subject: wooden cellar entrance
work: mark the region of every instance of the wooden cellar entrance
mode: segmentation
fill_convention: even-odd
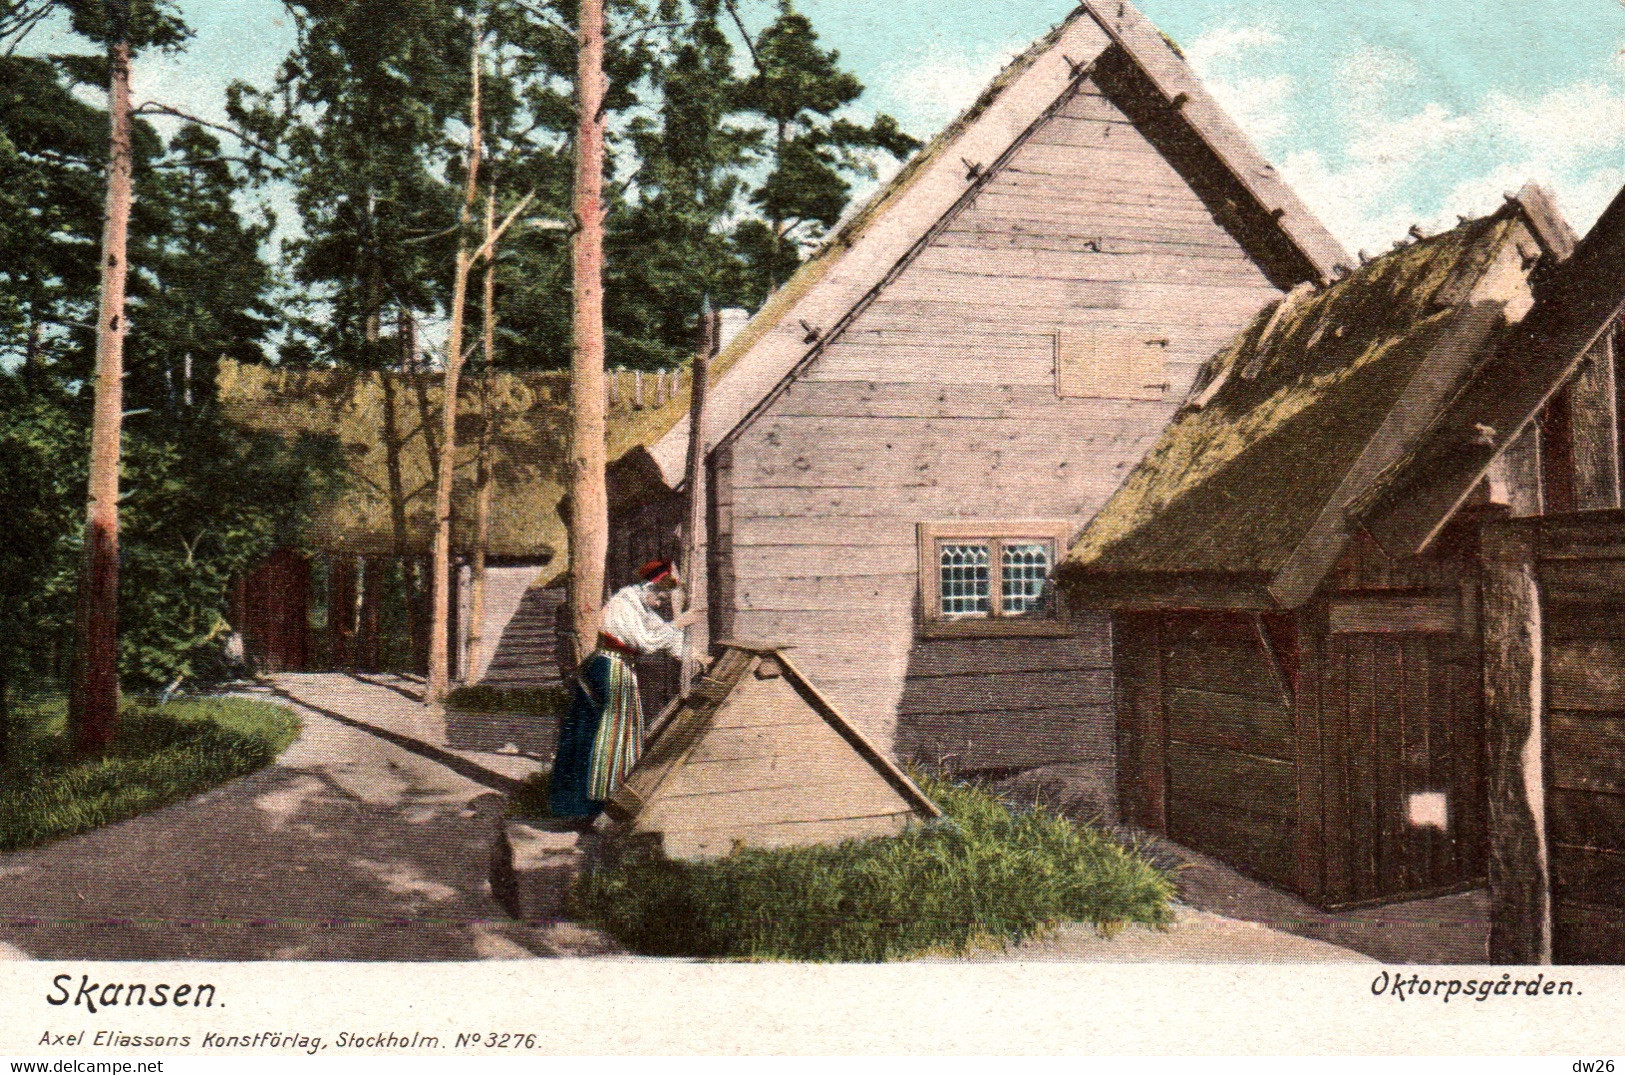
[[[1484,629],[1489,730],[1492,924],[1491,955],[1498,962],[1625,963],[1625,511],[1571,513],[1498,525],[1486,539]]]
[[[1481,883],[1484,869],[1481,690],[1474,620],[1462,612],[1463,590],[1336,592],[1297,614],[1194,611],[1122,614],[1116,618],[1118,677],[1123,703],[1119,787],[1127,820],[1330,909],[1438,894]]]

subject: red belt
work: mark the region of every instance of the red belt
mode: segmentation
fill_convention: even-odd
[[[600,632],[598,636],[598,648],[630,657],[635,657],[639,654],[635,648],[624,643],[609,633]]]

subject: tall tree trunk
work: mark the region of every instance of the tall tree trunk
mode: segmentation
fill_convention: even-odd
[[[716,349],[717,323],[708,298],[702,304],[696,351],[692,367],[689,442],[686,463],[689,510],[684,532],[682,573],[684,589],[684,611],[694,610],[705,601],[705,587],[700,580],[699,536],[705,517],[705,488],[704,481],[706,446],[703,440],[705,404],[711,359]],[[695,627],[685,628],[683,657],[680,674],[680,692],[687,696],[698,661],[694,643]]]
[[[38,381],[38,369],[43,343],[43,325],[31,305],[30,309],[29,326],[21,375],[25,386],[31,387]]]
[[[468,283],[475,256],[469,245],[469,234],[478,192],[478,180],[481,151],[481,45],[483,30],[476,17],[470,56],[470,114],[464,197],[460,212],[459,238],[446,351],[442,406],[442,430],[437,471],[435,515],[436,527],[432,558],[431,588],[432,594],[427,701],[442,702],[450,690],[450,550],[452,538],[452,495],[455,476],[457,399],[462,366]]]
[[[76,668],[70,699],[70,722],[80,751],[97,752],[110,744],[116,729],[119,704],[118,661],[118,512],[128,227],[133,194],[131,141],[130,60],[127,2],[117,0],[109,5],[115,20],[114,42],[109,47],[110,74],[109,96],[110,136],[101,260],[100,304],[98,313],[93,421],[84,552],[78,584]]]
[[[605,344],[603,314],[603,197],[605,96],[603,0],[582,0],[579,11],[577,99],[579,112],[574,183],[574,212],[577,228],[573,242],[573,340],[569,484],[570,500],[569,539],[571,622],[577,656],[584,656],[594,642],[601,602],[608,545],[608,509],[605,470],[606,456]]]
[[[480,390],[480,431],[476,454],[476,500],[475,531],[471,562],[468,639],[464,677],[468,678],[474,671],[478,652],[483,643],[486,576],[486,559],[488,555],[493,487],[492,462],[492,415],[490,398],[496,325],[495,290],[496,265],[494,251],[484,266],[483,289],[483,329],[482,336],[483,368]],[[495,189],[487,194],[485,226],[486,242],[491,241],[495,227]]]

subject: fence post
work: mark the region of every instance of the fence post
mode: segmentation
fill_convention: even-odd
[[[1489,881],[1491,905],[1490,961],[1499,964],[1550,964],[1552,960],[1552,915],[1549,862],[1545,826],[1543,655],[1541,611],[1536,573],[1536,536],[1527,526],[1508,521],[1486,526],[1483,544],[1483,633],[1488,776]]]

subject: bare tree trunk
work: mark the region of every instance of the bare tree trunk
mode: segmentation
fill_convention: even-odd
[[[455,473],[457,398],[462,365],[468,282],[475,255],[470,248],[468,234],[477,197],[481,146],[481,44],[484,31],[476,18],[470,58],[470,127],[463,203],[460,212],[459,241],[453,286],[451,316],[447,339],[442,404],[442,429],[436,481],[435,530],[431,570],[432,611],[430,625],[427,700],[434,703],[443,701],[450,689],[450,549],[452,537],[452,495]]]
[[[93,420],[84,553],[78,585],[76,672],[70,698],[70,721],[78,748],[87,753],[105,749],[115,734],[119,704],[118,661],[118,510],[123,394],[122,390],[128,226],[133,196],[131,139],[130,66],[127,4],[110,4],[117,22],[109,55],[111,72],[109,90],[110,137],[101,261],[100,306],[98,316]]]
[[[486,563],[489,541],[493,487],[490,389],[493,369],[496,325],[495,290],[496,265],[494,252],[484,266],[483,289],[483,371],[481,383],[481,416],[479,440],[476,453],[476,507],[474,544],[471,561],[468,641],[464,675],[465,681],[474,669],[475,656],[483,642],[483,622],[485,605]],[[487,195],[485,227],[486,241],[490,242],[495,230],[495,190],[491,189]]]
[[[690,430],[686,467],[689,511],[684,533],[682,575],[684,586],[684,611],[694,610],[704,602],[705,591],[699,580],[699,535],[705,516],[705,491],[704,480],[706,446],[703,441],[705,404],[711,358],[716,348],[716,322],[708,298],[702,306],[697,347],[692,368]],[[691,685],[697,658],[694,648],[694,626],[685,629],[685,644],[680,676],[680,691],[686,696]]]
[[[576,655],[583,658],[594,642],[603,590],[608,541],[608,509],[605,470],[606,456],[605,344],[603,314],[603,177],[605,154],[604,0],[582,0],[579,11],[577,96],[579,113],[574,182],[574,212],[577,228],[573,241],[573,336],[569,483],[570,503],[569,536],[571,619]]]

